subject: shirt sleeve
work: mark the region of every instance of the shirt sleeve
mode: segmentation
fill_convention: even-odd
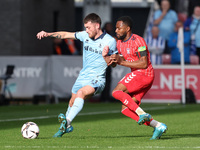
[[[109,51],[108,55],[110,55],[118,53],[116,46],[116,40],[114,38],[110,41],[112,42],[109,42],[108,47],[109,45]]]
[[[161,14],[161,12],[162,11],[159,10],[155,11],[153,18],[155,20],[159,18]]]
[[[175,24],[178,20],[178,17],[176,12],[174,11],[173,10],[171,14],[172,16]]]
[[[83,42],[85,38],[87,35],[86,31],[81,31],[79,32],[75,32],[75,38]]]

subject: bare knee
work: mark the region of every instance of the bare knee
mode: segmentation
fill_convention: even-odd
[[[76,98],[77,97],[83,98],[84,96],[84,94],[82,90],[78,90]]]
[[[134,97],[131,98],[133,99],[135,103],[139,104],[139,101]]]
[[[126,108],[128,108],[124,105],[122,105],[121,111],[125,109]]]
[[[113,90],[112,93],[112,97],[115,97],[113,95],[115,91],[116,93],[116,90]]]

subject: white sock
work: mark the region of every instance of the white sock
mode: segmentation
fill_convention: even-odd
[[[138,107],[135,112],[138,114],[136,115],[140,115],[145,114],[147,113],[142,110],[144,109],[142,109],[139,107]]]
[[[155,120],[153,120],[150,122],[150,126],[153,127],[158,127],[161,123]]]
[[[76,116],[82,109],[84,104],[84,100],[81,98],[76,98],[73,104],[73,105],[70,110],[67,116],[66,115],[66,119],[69,120],[67,121],[71,123]]]
[[[67,117],[71,109],[71,108],[68,104],[68,109],[67,109],[65,117],[66,116]]]

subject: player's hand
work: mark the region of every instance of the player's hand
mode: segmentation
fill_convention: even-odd
[[[115,62],[113,62],[115,61],[109,58],[110,59],[108,63],[107,62],[107,66],[111,66],[110,65],[113,67],[114,67],[118,64]],[[110,57],[110,56],[109,55],[109,57]]]
[[[119,64],[120,66],[121,62],[125,61],[124,57],[119,55],[120,54],[113,54],[113,56],[112,54],[110,58],[112,63],[114,62],[115,63]]]
[[[104,57],[108,54],[109,50],[109,46],[105,46],[103,49],[102,56]]]
[[[37,39],[41,40],[42,38],[47,37],[49,36],[47,32],[43,31],[39,32],[37,35]]]

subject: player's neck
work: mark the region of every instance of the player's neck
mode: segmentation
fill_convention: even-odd
[[[129,40],[130,36],[131,38],[132,33],[130,32],[129,31],[123,41],[125,41]]]
[[[103,31],[101,30],[99,30],[94,38],[95,39],[96,39],[103,34]]]

